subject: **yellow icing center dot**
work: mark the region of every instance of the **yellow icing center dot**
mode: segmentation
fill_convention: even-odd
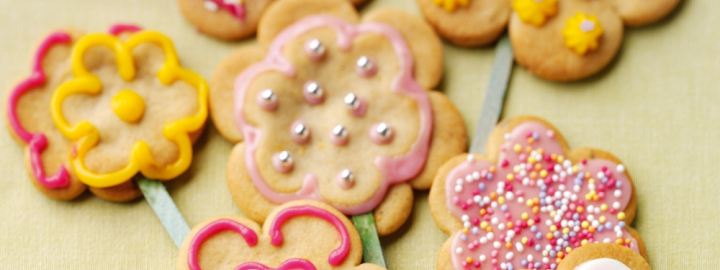
[[[544,25],[549,18],[557,14],[558,10],[558,0],[513,0],[512,7],[520,19],[524,22],[538,27]]]
[[[436,5],[445,9],[446,11],[451,12],[455,11],[458,7],[467,7],[469,4],[471,0],[434,0],[435,5]]]
[[[139,121],[142,117],[144,113],[145,108],[144,99],[139,95],[135,92],[131,90],[122,90],[113,96],[111,101],[111,105],[114,113],[122,120],[129,123],[135,123]]]
[[[575,52],[580,55],[585,55],[590,52],[596,50],[599,46],[600,39],[604,32],[604,30],[597,17],[582,13],[578,13],[574,16],[569,18],[566,23],[563,33],[566,46]]]

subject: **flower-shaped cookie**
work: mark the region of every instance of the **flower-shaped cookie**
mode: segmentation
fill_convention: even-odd
[[[428,21],[446,38],[456,44],[466,46],[485,45],[493,42],[500,37],[508,23],[510,35],[517,61],[535,74],[545,79],[560,81],[569,81],[582,79],[597,73],[613,59],[621,44],[623,33],[623,25],[636,26],[649,24],[659,20],[671,12],[681,0],[601,0],[597,1],[581,0],[514,0],[510,1],[484,0],[416,0]]]
[[[180,66],[172,42],[165,36],[155,31],[139,31],[122,40],[107,34],[88,34],[79,39],[73,48],[71,62],[73,78],[61,84],[53,94],[51,102],[51,112],[53,121],[62,134],[75,142],[70,161],[72,170],[81,181],[90,186],[102,188],[116,186],[127,182],[139,172],[152,179],[167,180],[176,177],[188,168],[192,159],[192,142],[201,130],[207,115],[207,85],[200,76]]]
[[[350,4],[338,0],[328,7],[328,1],[282,0],[271,7],[266,18],[277,18],[289,10],[302,10],[312,16],[300,15],[292,20],[263,20],[259,31],[260,41],[267,47],[242,49],[219,67],[215,77],[211,102],[211,109],[216,125],[231,140],[245,139],[232,152],[228,167],[228,182],[235,201],[253,220],[262,221],[274,206],[293,200],[312,199],[328,203],[345,213],[352,215],[375,211],[378,229],[381,234],[387,234],[397,229],[407,218],[412,207],[412,188],[428,189],[435,171],[442,162],[466,148],[466,134],[461,116],[445,96],[427,90],[438,83],[442,68],[441,44],[430,28],[419,19],[399,11],[385,10],[368,14],[363,23],[356,24],[358,17]],[[256,51],[266,51],[265,59],[252,59]],[[240,73],[233,89],[231,80]]]
[[[36,52],[32,75],[17,85],[9,95],[7,117],[12,132],[26,147],[26,162],[33,178],[35,186],[49,197],[62,200],[70,200],[82,194],[86,187],[83,183],[79,181],[68,166],[68,156],[72,145],[53,125],[50,110],[50,99],[57,86],[70,78],[68,71],[71,48],[79,34],[66,31],[56,31],[45,38]],[[89,188],[93,193],[104,199],[115,201],[127,201],[139,196],[139,192],[132,183],[129,183],[109,188]],[[118,24],[111,27],[109,32],[116,35],[137,31],[138,26]]]
[[[178,5],[184,17],[202,33],[221,39],[228,40],[236,40],[249,37],[255,33],[259,22],[264,13],[275,0],[177,0]],[[359,5],[365,2],[365,0],[347,0],[355,5]]]
[[[576,249],[563,259],[558,266],[558,270],[647,270],[651,269],[649,264],[643,256],[632,250],[619,245],[602,243],[595,243],[586,245]]]
[[[224,218],[214,219],[195,227],[182,245],[177,266],[177,270],[224,269],[300,269],[304,270],[325,269],[350,269],[379,270],[385,268],[372,264],[360,264],[362,253],[362,244],[358,233],[348,219],[341,213],[327,205],[312,201],[296,201],[277,207],[269,216],[262,228],[254,222],[243,218]]]
[[[577,149],[570,152],[560,133],[548,123],[536,118],[522,117],[500,124],[492,134],[487,147],[489,156],[463,155],[455,158],[442,167],[435,181],[430,197],[433,216],[440,227],[452,235],[439,253],[438,269],[556,269],[559,262],[575,249],[590,243],[611,243],[627,247],[637,252],[644,252],[641,240],[629,226],[635,217],[636,205],[632,180],[620,161],[609,153],[590,149]]]

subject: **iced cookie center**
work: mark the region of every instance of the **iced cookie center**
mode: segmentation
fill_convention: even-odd
[[[138,94],[132,90],[123,90],[115,94],[112,99],[111,104],[113,111],[117,117],[124,121],[128,123],[136,123],[141,120],[145,110],[145,106],[144,99]]]
[[[617,260],[609,258],[600,258],[585,262],[581,264],[574,268],[574,270],[632,270],[628,266]]]

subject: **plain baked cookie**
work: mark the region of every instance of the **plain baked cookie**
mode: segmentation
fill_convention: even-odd
[[[431,189],[430,205],[434,220],[443,231],[452,235],[442,247],[438,256],[437,269],[555,269],[558,262],[578,247],[592,243],[611,243],[644,255],[644,246],[638,234],[629,227],[635,217],[637,202],[631,177],[618,158],[604,151],[585,148],[570,150],[561,134],[551,125],[542,119],[526,116],[502,122],[492,133],[487,145],[487,155],[465,154],[453,158],[441,167]]]
[[[440,35],[452,43],[461,46],[470,46],[487,45],[494,42],[504,33],[512,12],[510,0],[416,0],[417,3],[428,22],[437,30]]]
[[[276,0],[177,0],[178,5],[183,16],[201,32],[207,35],[224,40],[237,40],[249,37],[255,34],[259,22],[265,11]],[[329,1],[349,1],[356,5],[362,5],[366,0],[326,0]]]
[[[75,31],[58,30],[46,36],[39,46],[35,54],[32,75],[20,82],[9,92],[7,107],[8,126],[19,143],[26,146],[25,160],[33,185],[50,198],[61,200],[70,200],[76,198],[86,190],[86,186],[78,179],[70,168],[68,158],[71,147],[71,142],[63,137],[59,130],[53,124],[50,109],[50,100],[56,88],[65,81],[71,78],[70,56],[73,44],[83,35]],[[110,201],[128,201],[138,197],[140,193],[133,182],[129,182],[117,186],[106,188],[90,188],[91,192],[97,196]],[[139,28],[132,25],[117,24],[108,29],[111,34],[125,36]]]
[[[628,1],[605,0],[601,1],[579,0],[513,0],[514,12],[510,22],[509,31],[517,62],[539,77],[554,81],[574,81],[589,77],[599,72],[614,59],[622,44],[624,27],[625,24],[634,26],[647,24],[658,20],[666,15],[676,7],[680,0]]]
[[[81,36],[73,46],[69,62],[69,77],[58,84],[47,104],[54,125],[62,135],[74,143],[65,155],[69,157],[67,163],[74,175],[85,184],[94,188],[104,188],[127,184],[139,173],[152,180],[170,180],[184,172],[192,162],[192,143],[203,128],[207,115],[207,86],[203,78],[181,66],[171,40],[157,31],[141,30],[120,38],[110,34],[94,33]]]
[[[420,19],[397,10],[379,10],[369,13],[361,20],[350,4],[343,1],[303,0],[282,0],[273,5],[262,20],[259,30],[260,47],[241,48],[220,65],[213,79],[211,97],[211,111],[215,125],[231,141],[241,141],[232,151],[228,164],[228,185],[236,203],[248,216],[257,221],[264,220],[272,208],[284,202],[301,199],[312,199],[326,202],[346,214],[353,215],[374,211],[379,234],[386,235],[398,229],[408,217],[412,208],[412,188],[429,189],[436,170],[444,161],[466,149],[466,132],[461,115],[444,95],[430,90],[439,83],[442,73],[442,45],[429,26]],[[302,13],[288,13],[289,10],[302,10]]]
[[[603,244],[598,243],[594,244],[588,244],[574,250],[558,264],[558,270],[651,270],[650,266],[644,257],[628,248],[613,244]]]
[[[358,233],[350,221],[343,214],[329,206],[315,201],[295,201],[280,206],[273,210],[261,228],[256,222],[242,218],[227,217],[214,219],[196,226],[189,235],[181,247],[176,269],[180,270],[247,269],[332,269],[380,270],[385,268],[372,264],[361,264],[362,254],[362,244]]]

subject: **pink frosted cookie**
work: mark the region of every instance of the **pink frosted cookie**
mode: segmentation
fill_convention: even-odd
[[[269,6],[275,2],[275,0],[177,0],[178,5],[184,17],[201,32],[213,37],[225,40],[236,40],[246,38],[252,36],[256,31],[260,20]],[[348,1],[360,6],[365,0],[332,0],[335,1]]]
[[[430,195],[430,204],[434,219],[440,228],[451,235],[438,255],[438,269],[557,269],[559,262],[575,249],[591,243],[612,243],[642,254],[645,250],[638,235],[630,228],[636,212],[636,201],[630,176],[620,161],[609,153],[592,149],[577,149],[570,151],[562,135],[549,123],[535,117],[520,117],[502,123],[492,132],[487,148],[487,155],[461,155],[451,160],[439,170]]]
[[[86,185],[79,181],[70,168],[68,162],[68,154],[71,148],[71,142],[63,137],[53,124],[50,112],[50,100],[56,88],[71,77],[70,70],[70,58],[72,46],[82,34],[69,31],[57,31],[48,35],[41,43],[35,54],[32,74],[14,87],[8,99],[7,113],[8,121],[11,132],[20,143],[26,146],[26,163],[35,187],[51,198],[62,200],[70,200],[82,194],[86,189]],[[89,188],[93,193],[101,198],[113,201],[124,201],[131,200],[141,195],[132,182],[109,188]],[[119,24],[111,27],[108,31],[115,36],[140,30],[136,26]]]
[[[262,222],[274,206],[290,201],[308,199],[326,202],[346,214],[354,215],[375,211],[379,234],[389,234],[401,226],[412,210],[412,188],[428,189],[437,168],[447,159],[463,151],[466,146],[466,133],[460,114],[444,95],[429,90],[439,82],[442,71],[442,51],[440,42],[429,27],[416,17],[394,10],[380,10],[369,14],[361,21],[350,3],[315,0],[282,0],[273,5],[259,29],[260,47],[243,48],[220,65],[213,80],[211,99],[211,112],[215,123],[223,135],[233,141],[241,141],[232,152],[228,166],[228,184],[236,203],[253,219]],[[298,17],[273,20],[289,10],[304,10]]]
[[[181,247],[177,266],[177,270],[187,270],[236,269],[240,270],[263,269],[291,269],[304,270],[329,269],[381,270],[385,268],[372,264],[360,264],[362,256],[362,244],[358,233],[348,219],[341,213],[327,205],[312,201],[298,201],[279,206],[269,215],[262,228],[256,222],[241,218],[217,218],[199,225],[194,228]]]

